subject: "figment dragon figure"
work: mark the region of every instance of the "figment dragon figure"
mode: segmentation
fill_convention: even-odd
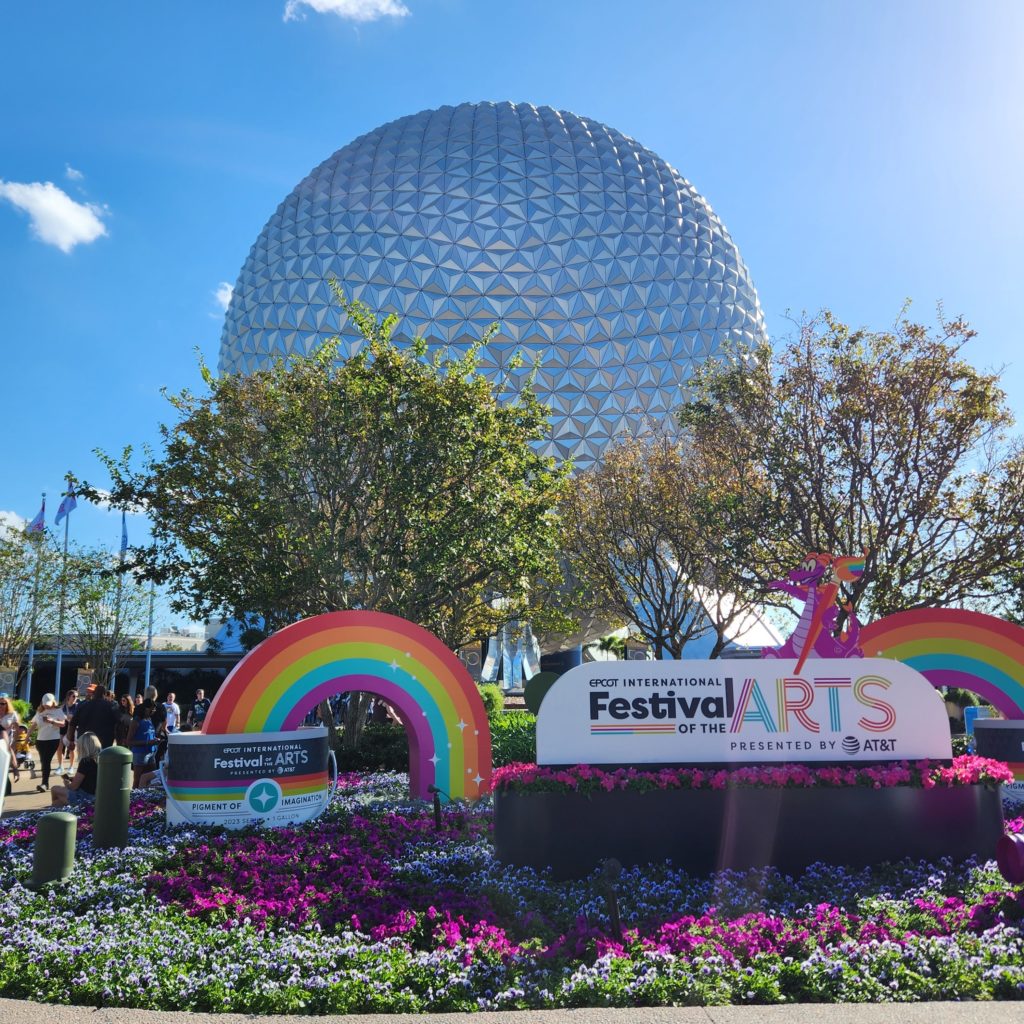
[[[762,650],[762,658],[798,659],[798,671],[808,657],[827,658],[863,657],[863,651],[858,645],[860,625],[851,606],[844,607],[848,615],[846,629],[838,636],[834,635],[839,612],[836,600],[841,582],[857,580],[864,572],[864,556],[837,557],[826,553],[808,553],[804,561],[789,572],[786,579],[773,581],[769,586],[805,603],[794,633],[781,646]],[[830,583],[825,581],[831,571],[834,578]]]

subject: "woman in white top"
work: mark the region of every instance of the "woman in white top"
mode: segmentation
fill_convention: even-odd
[[[66,715],[58,705],[54,694],[48,693],[43,696],[36,713],[31,721],[32,728],[37,731],[36,744],[42,771],[42,782],[37,788],[37,792],[46,792],[49,788],[49,781],[52,758],[60,746],[61,736],[61,728],[66,722]]]
[[[10,765],[13,760],[13,754],[9,740],[9,735],[6,729],[0,724],[0,814],[2,814],[5,795],[10,795],[11,785],[8,773]]]
[[[56,759],[56,774],[62,774],[65,770],[63,764],[66,755],[67,761],[66,771],[70,774],[74,756],[74,747],[68,740],[66,735],[68,726],[76,708],[78,695],[76,689],[68,689],[65,694],[64,701],[60,708],[66,718],[60,729],[60,743],[57,750]]]
[[[5,696],[0,696],[0,725],[13,737],[17,731],[17,726],[21,724],[19,716],[11,700]]]

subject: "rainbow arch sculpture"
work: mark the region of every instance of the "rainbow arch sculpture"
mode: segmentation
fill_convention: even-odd
[[[428,800],[433,786],[452,798],[475,798],[489,791],[491,775],[491,740],[486,714],[478,689],[458,658],[426,629],[396,616],[379,612],[349,611],[324,614],[297,622],[273,634],[243,658],[225,680],[210,707],[202,732],[212,735],[296,730],[309,710],[328,697],[347,691],[364,691],[383,698],[396,710],[406,727],[410,750],[410,788],[413,795]]]
[[[996,617],[958,609],[916,609],[891,615],[861,628],[858,641],[866,657],[882,656],[903,662],[921,673],[935,686],[961,687],[976,692],[1010,719],[1024,719],[1024,629]]]

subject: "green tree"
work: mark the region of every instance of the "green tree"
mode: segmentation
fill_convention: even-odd
[[[699,445],[713,446],[740,471],[767,482],[777,514],[770,533],[782,561],[795,566],[808,550],[840,555],[868,553],[863,577],[844,586],[842,597],[866,618],[914,607],[975,604],[1002,600],[1010,588],[1003,571],[1019,557],[1024,519],[1024,461],[1020,446],[1007,437],[1012,421],[997,374],[979,372],[961,356],[973,333],[963,320],[945,320],[940,312],[938,328],[932,331],[903,317],[891,332],[853,331],[827,312],[801,325],[798,333],[773,351],[766,347],[705,364],[691,382],[693,400],[681,408],[681,424]]]
[[[130,570],[119,571],[119,558],[106,550],[78,548],[69,551],[67,605],[64,644],[66,652],[79,655],[94,668],[96,682],[109,687],[113,684],[111,674],[117,664],[123,665],[127,654],[142,647],[148,627],[149,591]]]
[[[32,540],[22,530],[0,524],[0,665],[18,669],[20,679],[27,665],[27,653],[33,637],[32,628],[33,595],[37,568],[39,585],[35,625],[35,638],[37,642],[55,632],[60,588],[60,554],[48,535]]]
[[[162,452],[146,452],[137,466],[129,448],[118,458],[103,457],[112,477],[114,504],[146,508],[153,519],[153,543],[134,552],[150,576],[170,585],[174,608],[199,619],[236,618],[269,632],[302,617],[340,609],[369,609],[394,613],[422,624],[454,649],[495,628],[498,620],[526,617],[533,580],[557,576],[555,508],[564,473],[534,447],[546,434],[546,412],[528,387],[499,403],[505,382],[492,383],[476,369],[485,338],[459,360],[430,353],[423,340],[402,348],[392,341],[396,317],[380,321],[362,304],[343,300],[338,299],[366,342],[354,357],[337,363],[337,341],[248,376],[215,376],[203,367],[206,394],[183,393],[170,397],[176,420],[162,428]],[[506,598],[500,610],[487,600],[495,592]]]
[[[600,651],[605,654],[611,655],[612,659],[617,660],[625,660],[627,656],[627,643],[625,638],[614,634],[610,634],[605,636],[600,637],[594,646]]]
[[[626,622],[653,647],[657,657],[680,657],[686,644],[713,632],[713,658],[725,648],[732,627],[767,597],[766,582],[749,568],[769,565],[773,546],[767,542],[773,500],[754,471],[743,472],[718,458],[717,448],[663,436],[624,439],[606,450],[601,461],[571,482],[562,503],[563,543],[579,593],[614,620]]]

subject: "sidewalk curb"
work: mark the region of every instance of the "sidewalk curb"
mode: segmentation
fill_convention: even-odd
[[[277,1016],[107,1008],[45,1004],[0,998],[0,1024],[187,1024],[203,1020],[213,1024],[323,1024],[528,1024],[680,1024],[1024,1024],[1024,1003],[990,1002],[955,1002],[860,1004],[803,1004],[758,1006],[605,1008],[425,1014],[386,1014],[314,1017],[297,1015]]]

